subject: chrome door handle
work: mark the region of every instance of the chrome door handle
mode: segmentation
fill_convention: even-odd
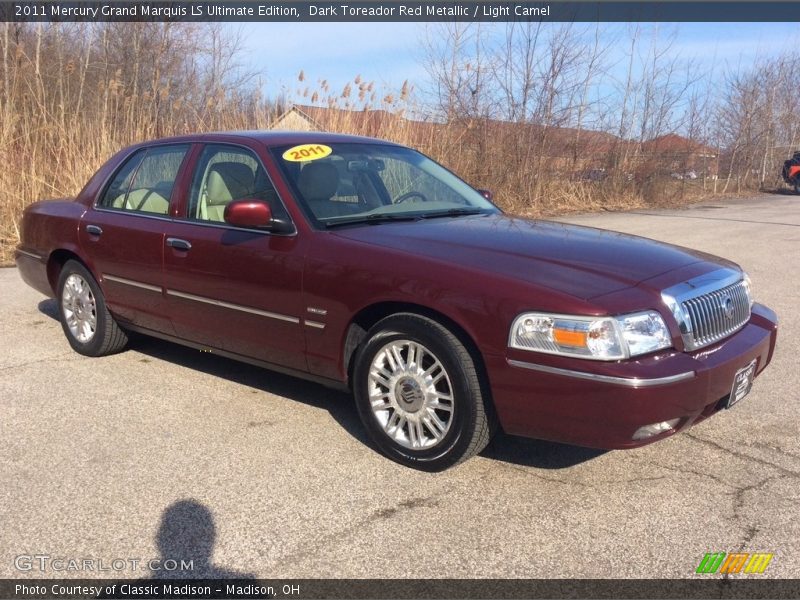
[[[187,251],[191,249],[191,243],[185,240],[180,239],[176,238],[167,238],[166,243],[167,245],[176,249]]]
[[[91,225],[87,225],[85,229],[88,234],[94,235],[98,236],[102,234],[102,228],[96,225],[95,225],[89,224]]]

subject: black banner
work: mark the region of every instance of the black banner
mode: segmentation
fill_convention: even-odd
[[[235,599],[274,598],[321,599],[436,599],[607,598],[632,598],[651,599],[674,598],[718,598],[722,599],[755,598],[793,599],[800,597],[800,581],[762,579],[755,576],[739,579],[711,576],[701,579],[679,580],[587,580],[360,580],[279,580],[218,580],[160,579],[118,580],[38,579],[0,580],[0,598],[42,600],[72,598],[162,599],[185,598],[191,600],[212,598]]]
[[[800,21],[800,3],[775,1],[674,1],[662,2],[640,1],[568,1],[514,2],[496,1],[478,2],[467,0],[461,2],[369,1],[360,0],[351,2],[336,0],[330,2],[278,1],[163,2],[159,1],[66,2],[40,1],[9,2],[2,0],[0,4],[0,20],[18,22],[91,22],[114,21],[229,22],[351,22],[355,21],[424,22],[450,21],[469,22],[547,21],[560,22],[794,22]]]

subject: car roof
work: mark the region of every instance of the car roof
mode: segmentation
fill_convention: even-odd
[[[138,146],[145,146],[157,143],[181,143],[225,141],[229,142],[238,138],[258,141],[269,147],[292,144],[321,143],[362,143],[399,145],[392,142],[375,138],[327,132],[307,131],[251,130],[253,131],[237,131],[202,133],[155,139],[135,145]]]

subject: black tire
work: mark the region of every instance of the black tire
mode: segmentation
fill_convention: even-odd
[[[452,467],[478,453],[489,443],[493,431],[490,400],[484,391],[472,356],[456,336],[437,321],[416,314],[402,313],[385,318],[372,327],[356,354],[353,376],[353,388],[359,415],[373,441],[385,455],[403,465],[425,471],[439,471]],[[374,364],[386,359],[387,348],[406,348],[401,358],[409,368],[415,361],[408,358],[410,352],[416,352],[422,380],[430,383],[431,379],[425,379],[422,372],[433,368],[432,375],[440,373],[437,363],[445,373],[432,388],[406,381],[413,378],[400,374],[401,370],[392,372],[396,386],[376,384]],[[395,413],[406,415],[407,419],[402,426],[394,428],[396,439],[388,432],[394,417],[402,422],[404,417],[395,417]],[[430,392],[436,397],[440,392],[450,408],[444,411],[439,410],[439,399],[429,404]],[[445,421],[447,429],[433,427],[432,412]],[[378,408],[374,411],[370,396],[371,389],[377,400]],[[411,408],[412,412],[401,411],[402,402],[404,408]],[[418,350],[408,350],[414,344]],[[416,442],[420,447],[408,447]],[[419,402],[415,409],[411,402]]]
[[[800,179],[796,179],[794,183],[794,190],[796,194],[800,194]]]
[[[88,356],[97,357],[116,353],[124,349],[128,341],[127,333],[121,329],[108,310],[101,290],[93,276],[79,261],[69,260],[64,265],[60,274],[56,290],[61,324],[68,341],[73,349],[79,353]],[[71,295],[71,291],[65,292],[65,287],[68,281],[74,282],[78,279],[69,279],[73,276],[81,279],[88,287],[87,297],[91,300],[78,310],[90,320],[90,315],[94,317],[94,328],[92,333],[86,333],[85,339],[80,339],[81,333],[73,333],[68,322],[68,313],[73,314],[74,305],[66,299]]]

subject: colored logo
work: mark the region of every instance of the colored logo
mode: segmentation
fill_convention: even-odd
[[[772,559],[774,555],[771,553],[732,553],[719,552],[715,553],[706,553],[696,570],[697,574],[727,574],[746,573],[759,574],[764,572]]]

